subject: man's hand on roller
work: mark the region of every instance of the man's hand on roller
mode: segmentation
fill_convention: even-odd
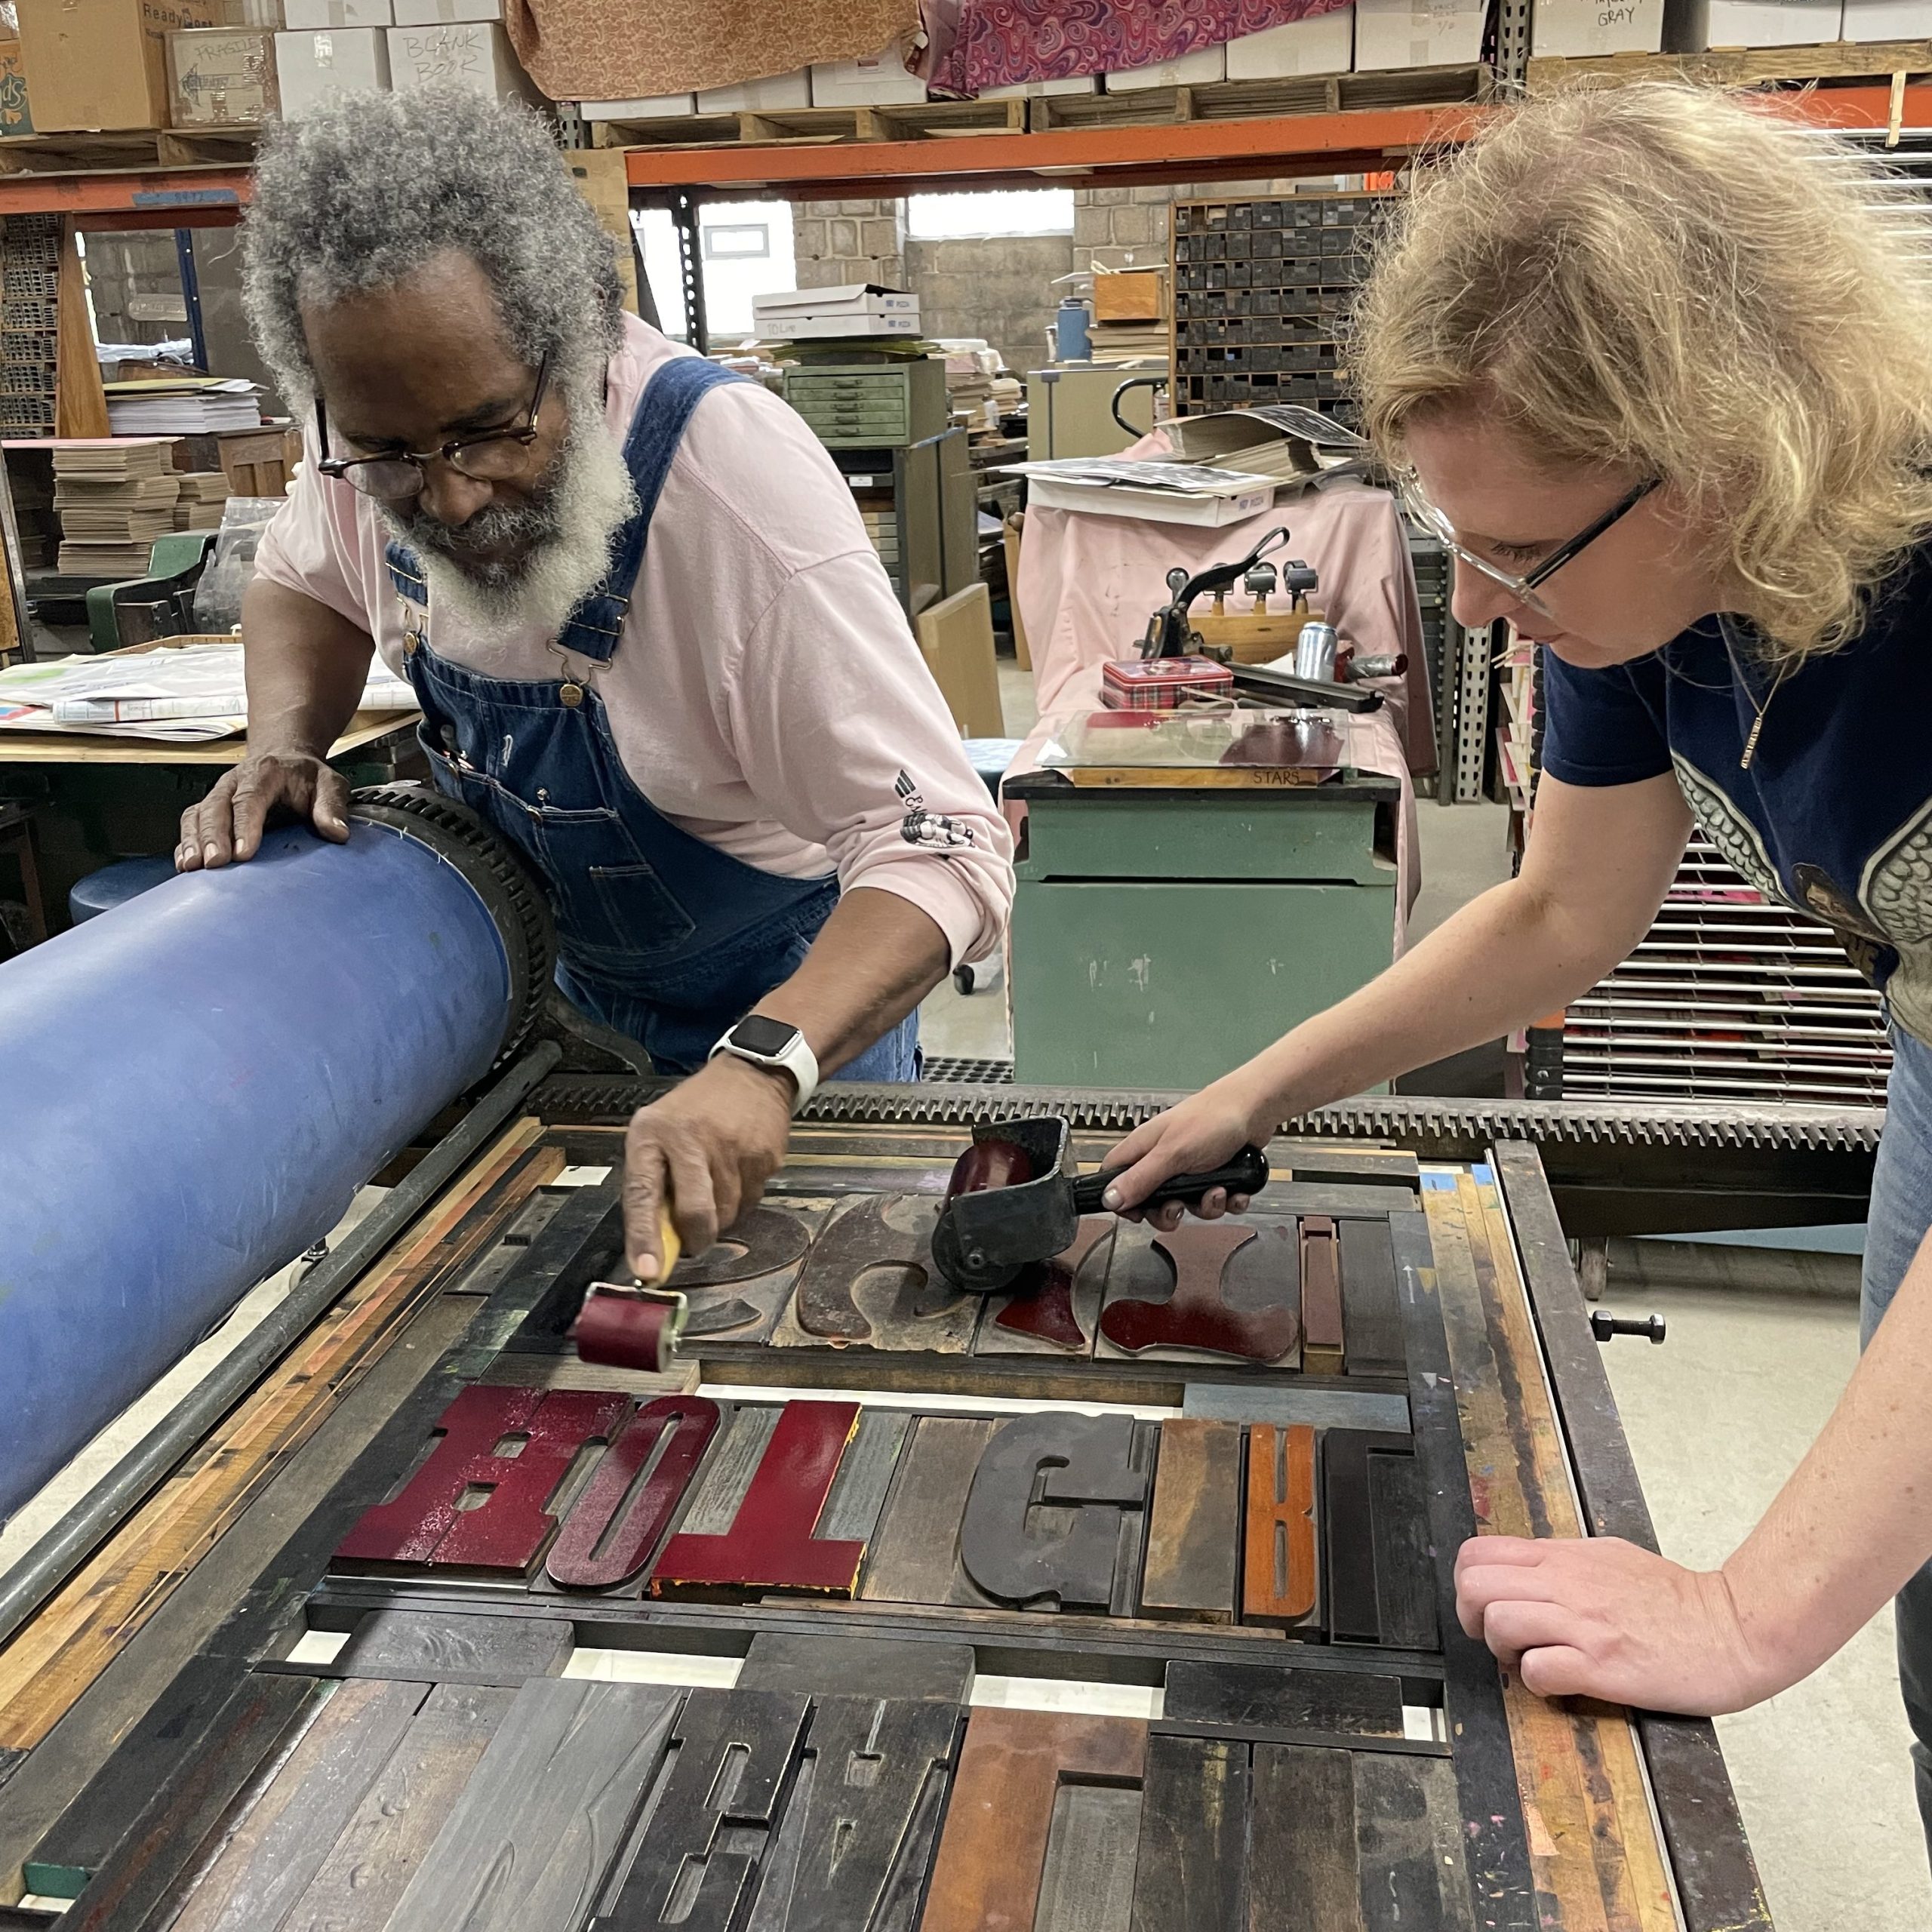
[[[270,813],[278,808],[311,823],[319,835],[339,844],[349,838],[349,789],[343,777],[321,758],[299,752],[253,752],[222,777],[202,802],[184,811],[175,860],[179,872],[220,866],[251,858],[259,848]]]
[[[666,1095],[634,1115],[626,1134],[624,1204],[626,1260],[640,1281],[654,1283],[662,1271],[658,1211],[668,1187],[675,1222],[688,1254],[702,1255],[762,1193],[764,1184],[783,1163],[787,1150],[794,1088],[789,1075],[764,1070],[732,1055],[720,1055]]]
[[[1183,1211],[1178,1203],[1168,1203],[1140,1215],[1137,1207],[1155,1187],[1176,1174],[1207,1172],[1226,1164],[1244,1145],[1265,1145],[1278,1121],[1272,1100],[1242,1081],[1245,1068],[1220,1080],[1136,1129],[1107,1154],[1102,1166],[1123,1169],[1104,1197],[1106,1207],[1169,1232],[1179,1225]],[[1249,1198],[1216,1189],[1204,1196],[1192,1211],[1208,1220],[1247,1209]]]

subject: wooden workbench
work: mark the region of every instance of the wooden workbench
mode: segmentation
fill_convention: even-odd
[[[248,749],[245,734],[199,742],[168,742],[69,731],[55,733],[0,732],[0,765],[232,766],[241,762]],[[414,729],[415,712],[358,712],[329,752],[331,761],[340,759],[398,731]]]
[[[1469,1531],[1649,1533],[1552,1207],[1527,1146],[1461,1165],[1286,1140],[1248,1229],[1187,1231],[1166,1257],[1238,1331],[1217,1352],[1147,1344],[1131,1324],[1168,1321],[1153,1236],[1109,1223],[1028,1303],[961,1301],[927,1278],[921,1246],[963,1131],[952,1124],[800,1125],[791,1161],[735,1244],[683,1266],[695,1332],[669,1377],[584,1368],[566,1332],[583,1285],[616,1265],[617,1126],[542,1118],[505,1130],[0,1655],[0,1884],[80,1894],[66,1927],[555,1927],[656,1926],[675,1894],[698,1924],[738,1926],[712,1887],[764,1887],[757,1923],[857,1927],[1186,1928],[1712,1932],[1770,1924],[1709,1726],[1532,1699],[1453,1626],[1448,1565]],[[670,1396],[682,1431],[644,1487],[651,1400]],[[1033,1411],[1037,1475],[995,1466]],[[658,1502],[681,1537],[618,1547]],[[777,1444],[824,1437],[816,1477]],[[728,1544],[742,1582],[712,1576]]]

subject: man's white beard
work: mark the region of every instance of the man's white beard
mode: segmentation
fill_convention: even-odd
[[[385,514],[422,563],[434,609],[448,611],[468,629],[484,636],[518,635],[532,629],[553,636],[578,604],[602,582],[610,568],[612,540],[638,504],[619,441],[608,427],[593,388],[571,398],[571,423],[540,503],[516,510],[487,509],[465,528],[481,535],[494,519],[514,529],[534,525],[533,546],[511,566],[466,565],[437,546],[444,534],[421,515],[400,515],[385,504]]]

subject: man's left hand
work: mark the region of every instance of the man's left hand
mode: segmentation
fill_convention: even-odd
[[[764,1184],[786,1158],[794,1088],[789,1075],[765,1071],[732,1055],[719,1055],[668,1094],[635,1114],[626,1131],[624,1199],[626,1260],[641,1281],[654,1282],[663,1272],[658,1221],[667,1183],[678,1232],[688,1254],[701,1254],[761,1195]]]
[[[1620,1539],[1540,1540],[1482,1536],[1463,1543],[1456,1564],[1457,1615],[1466,1633],[1481,1638],[1531,1692],[1546,1697],[1583,1696],[1647,1709],[1706,1715],[1740,1710],[1783,1690],[1802,1674],[1802,1666],[1784,1672],[1755,1647],[1724,1573],[1693,1571]]]

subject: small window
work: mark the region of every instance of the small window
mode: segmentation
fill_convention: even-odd
[[[706,260],[733,260],[768,258],[771,254],[770,232],[768,225],[762,223],[709,224],[702,228],[704,252]]]
[[[908,232],[915,239],[937,240],[1072,234],[1074,226],[1074,191],[1056,189],[918,194],[910,195],[907,202]]]

